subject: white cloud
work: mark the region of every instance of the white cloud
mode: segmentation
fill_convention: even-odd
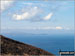
[[[13,0],[9,0],[7,1],[0,1],[1,5],[0,11],[2,12],[3,11],[9,7],[13,2]]]
[[[59,26],[55,28],[58,29],[60,30],[64,28]]]
[[[31,18],[37,14],[38,14],[39,11],[38,6],[37,8],[36,6],[32,8],[26,12],[23,12],[23,13],[19,15],[20,14],[14,14],[13,17],[15,20],[26,20]]]
[[[28,18],[29,14],[30,13],[26,12],[21,15],[14,14],[13,17],[14,18],[17,20],[21,20],[26,19]]]
[[[51,17],[53,16],[53,13],[49,13],[48,15],[44,17],[44,20],[48,20],[52,18]]]

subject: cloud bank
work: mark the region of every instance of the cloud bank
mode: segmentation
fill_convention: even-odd
[[[37,14],[38,14],[39,10],[39,8],[37,7],[33,7],[31,10],[24,12],[21,14],[14,14],[13,17],[15,20],[27,20],[33,17]]]
[[[14,20],[20,20],[18,21],[23,20],[36,21],[34,22],[39,21],[45,21],[50,20],[53,15],[53,13],[49,13],[48,15],[41,17],[40,17],[39,13],[40,15],[42,10],[38,7],[36,5],[34,8],[33,6],[30,10],[29,8],[28,11],[26,11],[21,14],[13,14],[13,16],[12,16]],[[35,18],[35,19],[34,20],[34,18]]]
[[[21,27],[19,28],[15,27],[17,28],[7,27],[2,27],[2,29],[17,29],[30,30],[71,30],[71,28],[67,27],[57,26],[53,27],[47,26],[42,26],[44,27],[37,26],[39,27]]]

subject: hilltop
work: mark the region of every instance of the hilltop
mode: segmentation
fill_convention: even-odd
[[[36,56],[37,55],[43,55],[43,56],[45,55],[48,56],[46,55],[51,56],[55,56],[53,54],[46,51],[42,49],[35,47],[31,45],[30,45],[17,41],[4,36],[0,35],[0,41],[1,39],[0,43],[1,47],[0,52],[1,50],[1,55],[10,55],[8,56],[15,55],[15,56],[20,55],[27,56],[32,55]]]

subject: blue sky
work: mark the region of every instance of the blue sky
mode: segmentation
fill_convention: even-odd
[[[33,33],[37,32],[38,34],[39,32],[39,31],[43,33],[43,31],[49,33],[49,31],[54,33],[55,32],[60,32],[58,33],[62,32],[66,33],[65,32],[69,33],[67,32],[73,33],[74,29],[74,1],[46,1],[48,0],[44,1],[22,1],[12,0],[10,1],[1,1],[1,7],[0,11],[1,15],[1,27],[2,31],[7,30],[11,29],[10,30],[10,31],[15,30],[17,31],[18,29],[20,30],[24,30],[22,31],[27,30],[25,31],[30,32],[34,31]]]

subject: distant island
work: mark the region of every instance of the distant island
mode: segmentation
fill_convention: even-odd
[[[0,51],[1,51],[0,55],[5,55],[3,56],[7,55],[12,56],[13,55],[18,56],[19,55],[26,56],[30,56],[34,55],[35,56],[39,55],[40,56],[42,55],[45,56],[43,55],[48,56],[46,55],[51,56],[55,56],[55,55],[46,51],[39,48],[35,47],[31,45],[26,44],[15,40],[13,40],[9,38],[2,35],[0,35],[0,41],[1,39],[0,43],[1,47]]]

